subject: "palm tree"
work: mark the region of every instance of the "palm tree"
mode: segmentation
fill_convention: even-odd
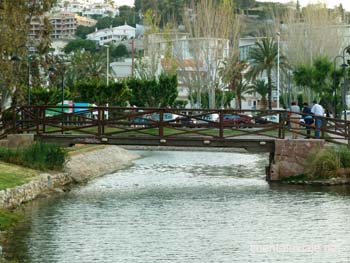
[[[254,84],[254,91],[261,95],[261,104],[263,108],[266,108],[267,104],[267,98],[266,98],[268,94],[268,86],[264,80],[256,80],[256,82]]]
[[[254,86],[247,82],[242,80],[236,88],[234,94],[235,92],[236,104],[239,110],[243,109],[242,108],[242,100],[246,100],[245,99],[244,95],[246,94],[250,94],[254,92],[255,91]]]
[[[265,38],[260,41],[255,43],[257,47],[255,47],[250,50],[249,56],[251,60],[250,63],[250,68],[247,75],[250,80],[255,80],[259,76],[266,72],[268,83],[268,103],[269,109],[272,109],[272,73],[275,68],[277,68],[278,53],[278,49],[277,44],[273,38]],[[285,57],[280,54],[280,66],[282,70],[288,69],[287,61]]]
[[[228,59],[223,62],[223,67],[220,69],[219,74],[221,76],[222,80],[227,86],[235,95],[236,100],[236,104],[239,109],[241,109],[242,99],[244,100],[243,93],[251,91],[251,86],[247,84],[247,83],[243,81],[243,73],[248,67],[248,62],[239,60],[237,54],[235,54]]]

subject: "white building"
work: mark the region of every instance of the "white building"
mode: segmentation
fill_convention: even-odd
[[[93,15],[102,16],[109,16],[114,17],[118,15],[119,15],[119,10],[108,4],[104,4],[102,3],[100,4],[94,4],[89,6],[89,7],[82,11],[82,15],[85,16],[95,16]]]
[[[98,42],[101,46],[105,44],[112,43],[117,43],[124,40],[134,39],[135,37],[135,28],[125,24],[126,25],[115,27],[114,27],[98,30],[92,33],[87,35],[87,39],[92,40]]]
[[[66,1],[66,6],[64,8],[66,11],[74,13],[83,13],[83,11],[89,7],[89,3],[83,2],[85,1],[81,1],[75,0],[77,1],[67,2]]]
[[[61,12],[64,11],[79,14],[84,16],[88,16],[90,17],[94,15],[101,16],[113,16],[119,15],[119,10],[116,8],[114,3],[110,4],[100,0],[58,0],[56,6],[50,11],[53,13]]]

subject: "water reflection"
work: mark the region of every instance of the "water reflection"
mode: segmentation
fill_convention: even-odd
[[[269,185],[264,180],[264,167],[267,161],[267,156],[226,153],[184,152],[144,152],[145,158],[138,160],[134,166],[120,172],[100,178],[62,197],[37,202],[28,210],[29,228],[16,232],[12,249],[21,261],[36,262],[212,262],[349,262],[350,241],[350,227],[348,223],[350,212],[349,191],[344,188],[327,188]]]

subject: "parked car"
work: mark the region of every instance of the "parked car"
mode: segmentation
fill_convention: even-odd
[[[132,120],[132,124],[137,125],[148,125],[152,123],[152,120],[150,118],[144,117],[134,117]]]
[[[248,124],[252,123],[252,120],[253,118],[249,116],[243,115],[228,114],[224,114],[223,116],[223,120],[224,126],[245,126],[243,125]]]
[[[278,116],[274,115],[267,115],[269,116],[265,116],[258,118],[255,119],[255,124],[263,124],[274,123],[278,123],[279,119],[278,120]]]
[[[341,116],[340,116],[342,120],[345,120],[345,116],[346,116],[346,120],[350,120],[350,111],[348,110],[345,111],[344,109],[341,113]]]
[[[218,122],[219,118],[219,114],[215,113],[211,114],[210,114],[203,116],[203,119],[213,122]]]
[[[182,116],[184,117],[179,117],[177,120],[178,123],[182,126],[192,126],[196,124],[197,122],[197,120],[187,116]]]
[[[177,121],[175,120],[179,118],[179,115],[171,113],[164,113],[163,116],[163,121],[169,122],[170,121]],[[151,115],[151,119],[154,121],[159,121],[160,119],[160,117],[158,113],[155,113]]]

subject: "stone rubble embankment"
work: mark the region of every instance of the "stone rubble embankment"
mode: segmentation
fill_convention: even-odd
[[[49,174],[45,173],[38,175],[35,179],[28,183],[12,188],[7,189],[0,191],[0,208],[13,208],[17,207],[23,203],[30,201],[50,191],[58,192],[59,189],[72,183],[78,183],[85,182],[93,178],[114,172],[124,168],[132,164],[132,161],[140,157],[136,154],[128,151],[122,148],[115,146],[108,146],[102,149],[96,149],[91,151],[79,153],[71,156],[69,158],[62,173]]]

